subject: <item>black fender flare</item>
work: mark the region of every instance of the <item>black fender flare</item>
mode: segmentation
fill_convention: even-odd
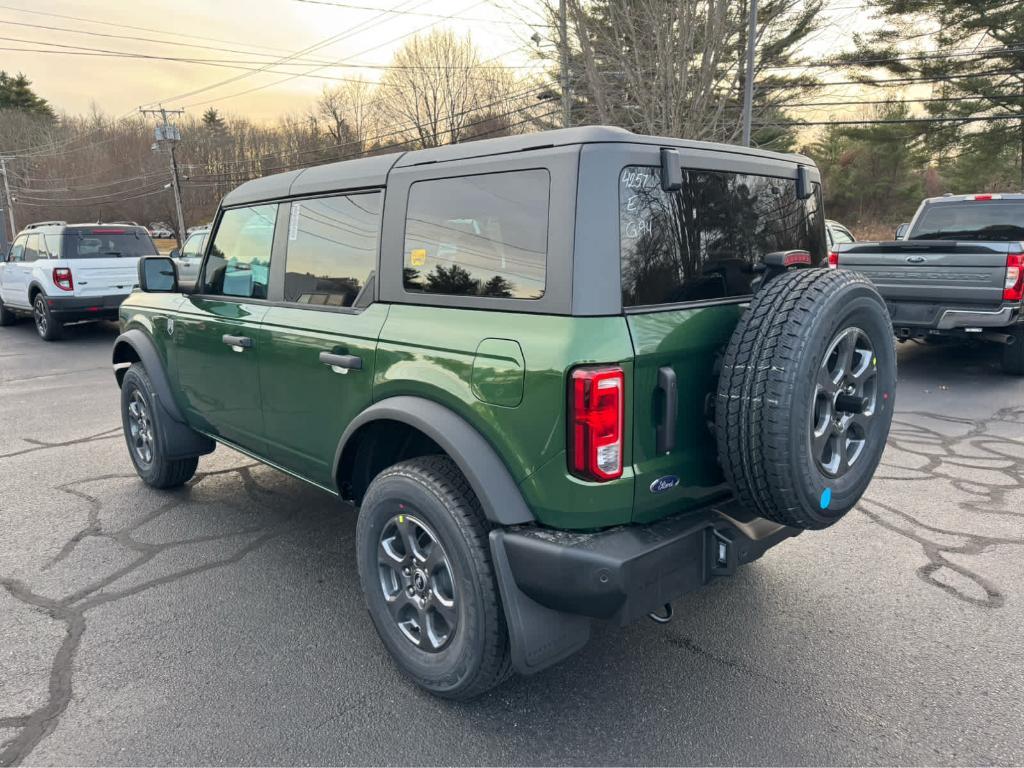
[[[29,285],[26,297],[28,299],[28,303],[31,308],[32,304],[32,299],[33,293],[37,291],[41,293],[45,296],[47,296],[45,289],[41,283],[37,280],[32,280]]]
[[[413,396],[393,396],[377,402],[367,408],[348,425],[338,445],[333,464],[333,477],[337,476],[346,445],[362,426],[375,421],[388,420],[407,424],[428,436],[446,452],[461,470],[475,493],[488,520],[502,526],[532,523],[536,521],[524,500],[518,486],[502,460],[484,437],[463,418],[446,407],[424,398]]]
[[[157,407],[164,417],[162,433],[163,448],[168,458],[175,459],[208,454],[214,450],[216,445],[213,440],[197,432],[190,427],[174,399],[164,366],[154,343],[145,332],[139,329],[132,329],[119,335],[114,343],[112,358],[118,385],[122,384],[123,374],[119,372],[127,365],[138,360],[144,368],[154,390],[151,394]]]

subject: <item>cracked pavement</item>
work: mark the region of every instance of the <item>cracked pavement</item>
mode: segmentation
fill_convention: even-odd
[[[120,432],[118,392],[108,364],[114,325],[71,328],[65,341],[46,345],[26,321],[0,332],[0,765],[275,764],[1023,764],[1024,753],[1024,381],[1000,373],[995,349],[901,346],[897,416],[883,466],[860,506],[835,528],[786,542],[734,576],[677,602],[672,624],[599,627],[586,650],[536,678],[518,678],[469,705],[437,701],[404,682],[380,646],[363,606],[352,551],[354,511],[325,494],[224,448],[201,460],[197,478],[177,492],[152,492],[134,476]]]

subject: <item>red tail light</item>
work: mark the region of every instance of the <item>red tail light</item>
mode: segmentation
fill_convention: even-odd
[[[72,274],[70,268],[54,268],[52,275],[53,282],[57,288],[66,291],[74,291],[74,286]]]
[[[1024,253],[1016,253],[1007,255],[1007,264],[1003,295],[1003,301],[1020,301],[1024,300]]]
[[[569,424],[568,447],[570,468],[573,474],[588,480],[607,481],[621,477],[623,470],[622,460],[624,425],[624,374],[622,368],[615,366],[577,368],[572,372],[569,387]]]
[[[828,254],[828,267],[833,270],[839,266],[839,252],[833,251]]]

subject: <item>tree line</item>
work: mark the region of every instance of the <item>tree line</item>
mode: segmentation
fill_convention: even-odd
[[[305,113],[283,116],[272,126],[210,110],[178,121],[182,140],[175,151],[182,170],[186,222],[208,222],[221,196],[245,180],[281,170],[388,151],[426,147],[560,126],[564,91],[572,124],[615,124],[641,133],[736,143],[740,134],[743,85],[750,76],[755,83],[753,144],[764,148],[807,153],[821,166],[827,213],[856,227],[905,220],[925,194],[1024,189],[1024,5],[1001,0],[866,0],[859,18],[874,18],[873,31],[844,38],[845,52],[814,58],[807,53],[822,45],[831,0],[761,0],[756,35],[757,55],[752,73],[745,70],[749,0],[568,0],[564,41],[556,0],[541,0],[546,19],[532,39],[524,41],[538,61],[540,75],[527,75],[484,57],[471,39],[442,29],[412,38],[398,50],[378,81],[352,78],[327,87]],[[57,116],[52,106],[32,92],[24,75],[0,75],[0,151],[24,148],[10,167],[21,222],[48,218],[174,220],[167,156],[152,150],[153,127],[139,117]],[[840,116],[808,125],[801,116],[823,111]]]

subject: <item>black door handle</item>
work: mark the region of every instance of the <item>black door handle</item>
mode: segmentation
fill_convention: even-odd
[[[657,385],[657,390],[663,393],[663,404],[661,420],[656,429],[656,451],[661,454],[671,451],[676,446],[676,430],[678,403],[676,372],[669,365],[658,368]]]
[[[344,355],[325,352],[319,352],[319,358],[320,362],[333,368],[362,370],[362,360],[359,356],[353,355]]]
[[[244,349],[253,348],[253,340],[249,337],[224,334],[222,337],[222,342],[227,345]]]

